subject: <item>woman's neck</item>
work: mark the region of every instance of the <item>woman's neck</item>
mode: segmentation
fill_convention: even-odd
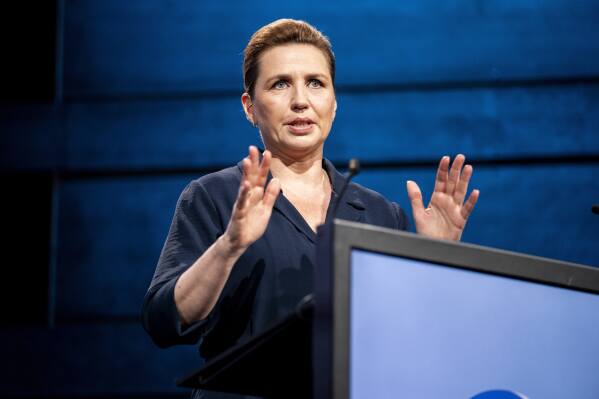
[[[297,160],[286,158],[273,154],[270,169],[273,176],[278,178],[284,185],[306,185],[315,186],[322,181],[323,172],[322,169],[322,154],[315,155],[305,159]]]

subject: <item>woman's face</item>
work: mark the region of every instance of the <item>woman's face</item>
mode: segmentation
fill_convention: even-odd
[[[259,60],[259,72],[256,82],[252,99],[246,92],[241,98],[247,118],[259,128],[266,148],[275,154],[294,159],[298,159],[315,155],[322,155],[323,144],[329,133],[334,119],[337,104],[327,59],[323,52],[314,46],[306,44],[289,44],[271,48],[263,53]]]

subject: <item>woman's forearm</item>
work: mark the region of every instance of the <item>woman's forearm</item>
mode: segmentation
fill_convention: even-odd
[[[275,201],[280,192],[280,182],[274,178],[265,186],[270,165],[271,153],[265,150],[261,163],[259,157],[259,153],[256,147],[250,146],[248,157],[242,161],[243,174],[237,199],[233,207],[231,216],[225,233],[220,237],[181,275],[174,289],[174,298],[177,309],[184,324],[189,324],[206,318],[216,303],[235,263],[250,245],[263,235],[269,221]]]
[[[180,277],[174,289],[174,295],[175,303],[183,324],[189,324],[206,318],[215,305],[235,263],[244,252],[246,248],[234,247],[226,232],[213,243]]]

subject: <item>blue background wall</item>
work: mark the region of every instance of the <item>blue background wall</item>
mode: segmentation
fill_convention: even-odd
[[[138,322],[141,301],[149,283],[180,191],[193,178],[238,161],[246,154],[248,144],[259,144],[258,134],[245,120],[240,104],[242,51],[252,31],[281,16],[308,20],[330,37],[337,59],[338,114],[325,155],[341,166],[351,157],[359,157],[365,168],[355,180],[382,193],[409,209],[404,180],[414,179],[429,197],[437,161],[443,155],[466,154],[476,169],[471,185],[482,192],[463,241],[592,265],[599,265],[599,216],[591,215],[591,204],[599,202],[599,1],[466,0],[436,1],[303,2],[295,5],[280,1],[216,2],[148,0],[128,1],[58,1],[55,101],[6,103],[0,107],[2,173],[24,177],[41,173],[52,181],[49,271],[47,323],[20,323],[0,329],[0,390],[9,396],[96,397],[188,396],[172,382],[200,364],[194,347],[155,349]]]

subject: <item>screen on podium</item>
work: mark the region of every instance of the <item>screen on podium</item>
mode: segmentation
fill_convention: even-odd
[[[544,283],[446,265],[442,263],[380,253],[352,247],[349,254],[348,298],[349,350],[349,395],[351,399],[374,398],[464,398],[483,397],[491,391],[508,391],[516,398],[599,398],[599,295]]]

